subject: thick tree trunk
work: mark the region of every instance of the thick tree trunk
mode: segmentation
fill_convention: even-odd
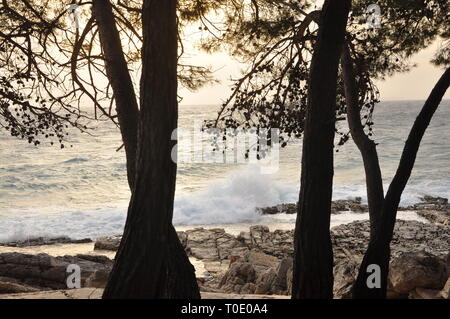
[[[309,83],[308,104],[303,143],[301,185],[295,234],[295,256],[292,298],[333,298],[333,255],[330,234],[330,222],[332,193],[335,122],[336,94],[338,67],[343,44],[346,24],[351,0],[327,0],[324,4],[321,15],[318,37],[313,55]]]
[[[404,147],[399,166],[387,192],[384,202],[382,210],[381,222],[376,235],[370,242],[359,271],[358,277],[354,286],[353,295],[354,298],[386,298],[387,284],[390,255],[390,243],[392,239],[396,218],[398,208],[402,194],[411,174],[420,145],[421,141],[430,122],[442,99],[450,84],[450,67],[444,73],[436,84],[415,121]],[[381,287],[370,289],[367,284],[367,280],[370,273],[366,272],[369,265],[376,265],[380,266],[381,272]]]
[[[170,135],[177,126],[178,109],[177,96],[177,33],[176,0],[144,0],[143,9],[143,50],[142,54],[143,68],[141,83],[141,105],[138,135],[137,170],[135,185],[130,204],[124,233],[109,280],[104,292],[103,298],[200,298],[194,269],[187,257],[172,225],[174,194],[175,196],[176,165],[171,158],[171,151],[175,144]]]
[[[359,91],[354,70],[353,62],[351,58],[349,49],[347,43],[343,50],[341,59],[342,73],[345,91],[347,110],[347,116],[351,135],[361,154],[363,160],[365,171],[368,202],[371,231],[370,230],[371,237],[375,236],[377,227],[380,223],[381,211],[384,198],[384,194],[381,170],[380,166],[375,142],[369,139],[364,130],[361,120],[359,95]]]
[[[98,27],[101,45],[105,59],[105,67],[107,76],[114,93],[119,124],[126,154],[128,183],[132,191],[135,183],[136,165],[137,141],[137,126],[139,115],[139,109],[134,88],[122,48],[120,37],[117,28],[110,0],[93,0],[93,14],[96,20]]]

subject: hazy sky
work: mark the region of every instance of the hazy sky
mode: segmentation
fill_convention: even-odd
[[[427,49],[420,52],[410,60],[418,65],[407,73],[394,75],[394,76],[383,81],[378,81],[377,84],[381,92],[381,100],[425,100],[433,87],[443,72],[443,68],[438,68],[434,66],[429,62],[439,44],[437,43]],[[180,94],[183,98],[181,105],[218,105],[229,96],[231,83],[230,78],[238,78],[243,66],[224,53],[209,55],[201,53],[196,53],[188,57],[189,61],[194,64],[201,65],[209,65],[216,71],[215,75],[221,82],[220,84],[206,87],[196,92],[190,92],[186,90],[181,90]],[[450,93],[448,90],[445,99],[450,99]]]

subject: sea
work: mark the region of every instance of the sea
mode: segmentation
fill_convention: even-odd
[[[0,243],[31,238],[67,236],[76,239],[120,235],[124,227],[130,195],[126,175],[125,155],[123,150],[116,151],[122,144],[119,131],[110,121],[91,122],[89,134],[70,129],[65,149],[45,141],[40,146],[33,146],[22,140],[9,136],[6,131],[0,131]],[[261,216],[256,208],[271,206],[283,203],[295,203],[298,199],[301,169],[301,140],[294,140],[279,152],[278,170],[269,174],[263,173],[258,163],[180,163],[178,167],[173,224],[180,230],[197,227],[221,227],[232,233],[238,233],[251,225],[262,224],[267,225],[272,229],[293,229],[296,215]],[[450,100],[445,100],[441,104],[430,125],[423,140],[411,178],[401,200],[401,206],[419,202],[423,195],[450,197]],[[395,173],[405,141],[416,117],[423,105],[424,101],[387,101],[377,105],[374,115],[374,139],[377,143],[384,183],[386,189]],[[335,154],[334,199],[352,199],[359,196],[366,203],[365,175],[360,154],[351,140]],[[193,131],[195,121],[213,119],[217,115],[218,105],[186,106],[180,107],[179,127]],[[332,226],[368,218],[367,214],[360,214],[348,211],[332,216]],[[399,218],[422,220],[413,212],[399,214]],[[188,153],[194,150],[180,148],[180,152]]]

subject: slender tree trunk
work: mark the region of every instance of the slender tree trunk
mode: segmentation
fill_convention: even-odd
[[[367,192],[371,231],[370,232],[371,239],[376,234],[376,230],[380,222],[381,212],[384,198],[384,194],[382,176],[375,142],[369,139],[364,130],[361,120],[359,94],[359,90],[349,49],[346,43],[343,50],[341,59],[342,73],[345,91],[347,110],[347,116],[351,135],[353,140],[357,146],[362,156],[365,170]]]
[[[104,292],[103,298],[199,298],[200,296],[194,269],[187,257],[172,225],[174,194],[175,196],[176,165],[171,158],[171,151],[175,144],[170,135],[177,126],[178,109],[177,96],[177,33],[176,0],[143,0],[143,49],[142,53],[143,67],[141,82],[141,105],[138,134],[137,167],[135,185],[130,204],[124,233],[107,286]]]
[[[98,28],[101,45],[105,58],[105,67],[107,76],[114,93],[119,124],[126,154],[128,183],[132,191],[135,183],[136,165],[137,141],[137,126],[139,115],[139,109],[134,88],[124,55],[120,38],[117,28],[110,0],[93,0],[93,12]]]
[[[316,43],[312,61],[309,82],[308,103],[303,144],[301,186],[295,235],[295,256],[292,298],[333,298],[333,255],[330,234],[330,222],[332,193],[335,122],[336,94],[338,67],[343,44],[347,19],[351,4],[351,0],[326,0],[321,13],[318,38]]]
[[[402,194],[411,174],[420,145],[421,141],[430,122],[442,99],[450,84],[450,68],[448,68],[441,77],[433,89],[417,118],[411,130],[405,145],[398,168],[387,192],[384,202],[382,210],[381,222],[376,235],[370,242],[359,271],[358,277],[354,286],[353,295],[354,298],[386,298],[388,276],[390,256],[390,243],[392,239],[396,218],[397,211]],[[381,287],[369,289],[367,282],[370,273],[366,272],[369,265],[378,265],[381,270]]]

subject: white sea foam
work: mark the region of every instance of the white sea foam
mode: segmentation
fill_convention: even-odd
[[[175,203],[174,225],[198,225],[239,223],[250,222],[258,222],[262,217],[255,212],[255,207],[263,207],[272,206],[277,204],[295,202],[297,197],[296,191],[295,187],[283,185],[273,181],[269,175],[260,175],[259,170],[256,166],[248,166],[248,168],[229,173],[224,179],[213,182],[203,191],[192,194],[186,194],[178,196]]]
[[[230,172],[225,179],[211,181],[206,190],[190,194],[184,194],[177,196],[175,201],[174,224],[180,229],[187,229],[195,227],[225,227],[229,232],[237,234],[252,225],[258,224],[267,225],[271,229],[293,229],[296,216],[283,214],[268,216],[263,216],[257,213],[255,208],[271,206],[283,203],[292,203],[296,201],[298,192],[297,187],[280,184],[266,175],[261,175],[257,167],[250,166],[245,169]],[[39,207],[41,208],[16,209],[6,214],[2,214],[0,226],[0,242],[6,242],[39,237],[56,237],[65,235],[74,238],[97,238],[102,236],[117,235],[122,233],[126,218],[127,206],[113,207],[106,207],[83,210],[71,210],[66,207]],[[358,220],[368,219],[368,214],[344,212],[336,215],[332,215],[331,226],[343,224]],[[353,186],[335,186],[335,193],[336,198],[351,198],[355,196],[364,196],[365,187]],[[412,212],[400,212],[398,218],[405,219],[424,220]],[[415,196],[408,194],[405,197],[416,203]]]

